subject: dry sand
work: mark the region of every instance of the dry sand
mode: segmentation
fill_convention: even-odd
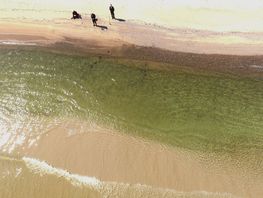
[[[69,20],[65,19],[43,20],[32,20],[28,19],[17,21],[10,19],[2,19],[0,22],[0,41],[9,39],[17,41],[25,40],[38,43],[39,44],[47,44],[66,41],[66,38],[84,40],[97,45],[98,46],[116,47],[127,43],[141,46],[156,47],[167,50],[193,53],[245,55],[263,55],[263,38],[261,34],[257,33],[223,32],[202,31],[187,29],[171,29],[149,24],[141,23],[143,22],[138,23],[131,21],[122,22],[99,19],[99,25],[109,28],[103,30],[98,27],[93,27],[89,18],[85,18],[82,20]]]

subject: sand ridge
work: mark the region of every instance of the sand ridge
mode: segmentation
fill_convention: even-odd
[[[64,41],[68,38],[81,40],[85,40],[89,42],[95,42],[97,46],[104,46],[113,47],[120,46],[124,44],[132,44],[140,46],[144,46],[164,49],[166,50],[192,53],[207,54],[252,55],[262,55],[263,43],[263,39],[261,34],[257,33],[225,32],[216,32],[200,30],[184,29],[178,29],[167,28],[152,24],[128,20],[124,22],[101,19],[100,18],[98,23],[101,27],[93,27],[89,18],[85,16],[83,20],[57,19],[49,20],[35,20],[27,19],[21,20],[5,19],[1,19],[0,24],[0,40],[8,39],[9,40],[25,40],[29,40],[44,45]]]
[[[26,45],[45,48],[47,51],[51,51],[59,53],[65,53],[69,55],[78,54],[86,56],[90,55],[123,58],[128,59],[159,62],[171,64],[167,68],[172,70],[177,66],[206,71],[211,71],[260,77],[262,76],[263,55],[262,57],[263,48],[262,35],[258,33],[224,33],[183,29],[171,29],[153,25],[145,24],[127,20],[126,22],[110,21],[99,19],[99,24],[107,26],[108,29],[101,29],[92,26],[88,17],[81,20],[59,19],[38,21],[28,19],[15,21],[11,19],[7,20],[0,20],[0,46],[9,47],[25,46]],[[233,43],[227,41],[221,38],[230,36],[235,38]]]

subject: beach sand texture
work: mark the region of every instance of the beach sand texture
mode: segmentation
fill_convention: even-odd
[[[233,32],[223,32],[165,27],[131,20],[123,22],[99,19],[100,25],[106,25],[109,29],[93,28],[87,14],[83,21],[76,21],[63,18],[57,19],[23,19],[1,18],[0,23],[0,186],[0,197],[11,198],[50,197],[183,197],[218,197],[223,198],[234,197],[263,198],[262,114],[263,97],[262,93],[263,37],[261,33]]]
[[[1,25],[0,30],[1,31],[0,38],[1,43],[5,42],[8,34],[9,42],[21,42],[25,44],[25,40],[30,43],[44,44],[48,44],[68,41],[68,38],[78,40],[82,40],[90,44],[94,44],[101,47],[113,47],[120,46],[124,44],[131,44],[177,51],[204,54],[219,54],[242,55],[262,55],[263,43],[263,38],[260,33],[234,32],[218,32],[201,30],[172,28],[168,28],[156,25],[148,24],[138,21],[131,21],[127,20],[126,22],[110,21],[103,19],[98,20],[99,25],[105,26],[109,29],[94,28],[88,16],[81,20],[59,19],[40,20],[26,19],[3,19],[0,21]],[[78,44],[83,44],[83,42],[79,42]]]

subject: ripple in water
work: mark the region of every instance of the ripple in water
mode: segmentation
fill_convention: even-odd
[[[179,147],[195,151],[207,152],[217,155],[225,155],[239,163],[239,161],[252,163],[254,168],[262,172],[261,168],[257,164],[262,164],[263,137],[263,84],[261,79],[197,73],[188,71],[163,71],[151,70],[142,63],[123,63],[112,60],[93,57],[78,57],[55,54],[38,51],[7,50],[1,49],[0,60],[0,135],[1,139],[0,144],[2,151],[12,152],[15,147],[28,139],[34,144],[34,139],[64,119],[82,119],[122,131],[131,133]]]

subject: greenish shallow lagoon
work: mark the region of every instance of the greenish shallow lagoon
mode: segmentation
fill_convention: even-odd
[[[122,132],[128,133],[155,140],[174,146],[195,151],[214,153],[225,153],[247,159],[255,158],[258,164],[263,162],[263,78],[241,77],[218,74],[197,72],[178,69],[171,71],[164,71],[151,69],[151,63],[144,67],[138,67],[139,62],[131,61],[124,61],[95,57],[68,56],[37,50],[33,51],[23,50],[0,49],[0,112],[2,125],[8,122],[9,117],[17,118],[25,116],[34,117],[34,116],[52,118],[74,118],[91,120]]]

